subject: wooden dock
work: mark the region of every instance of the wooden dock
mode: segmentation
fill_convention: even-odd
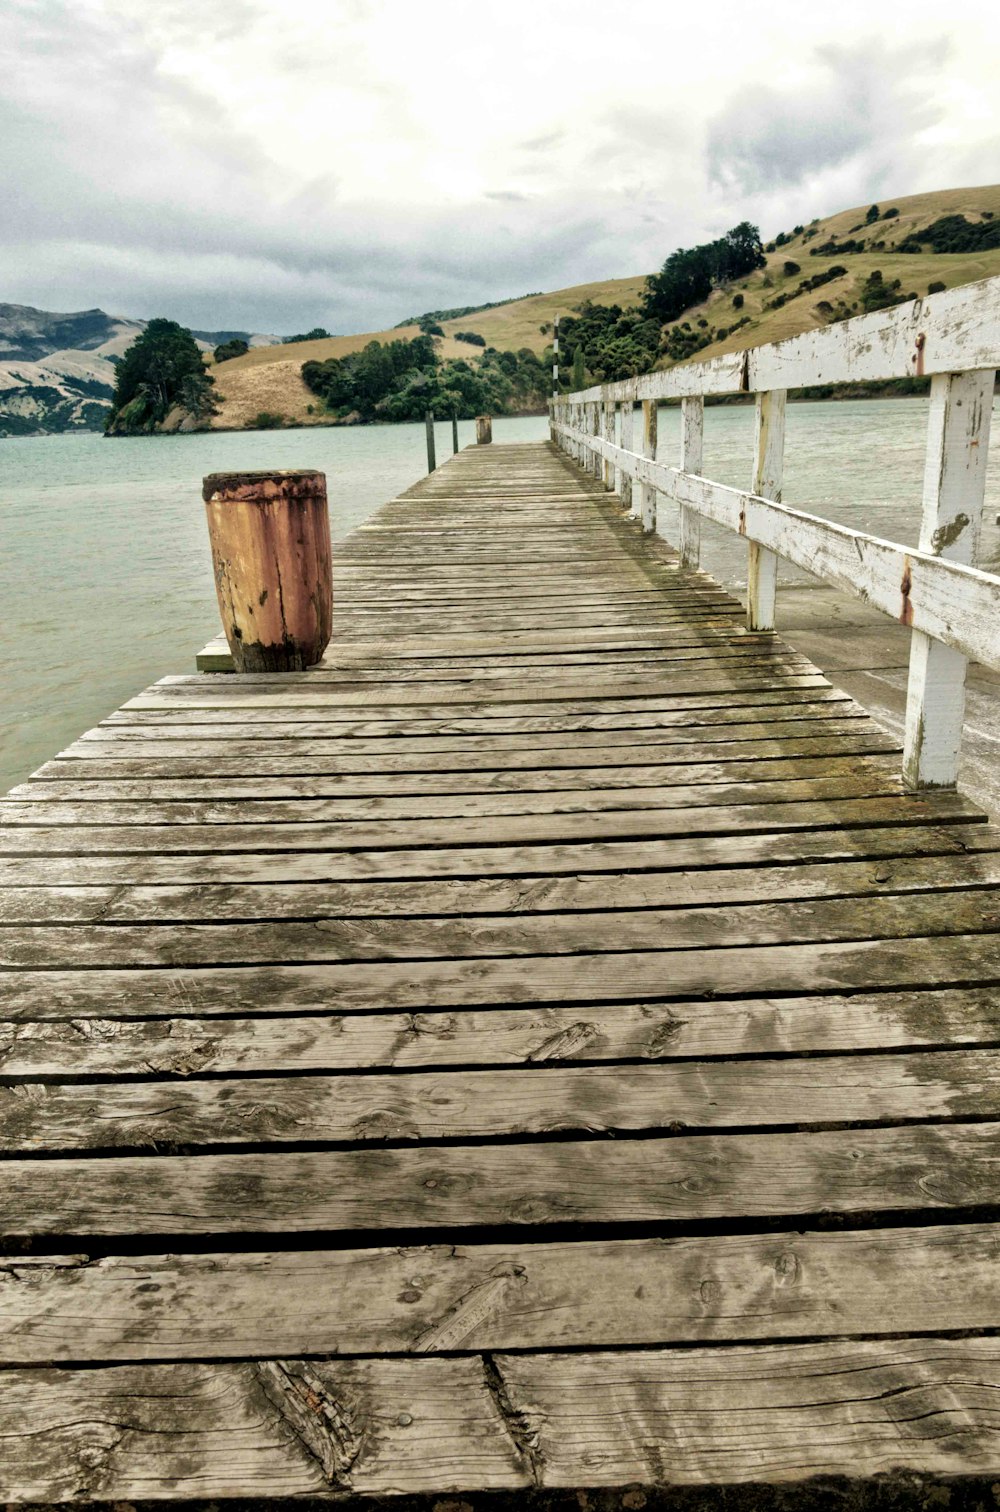
[[[771,634],[747,631],[741,605],[624,514],[620,500],[549,444],[469,448],[337,547],[334,642],[307,674],[169,676],[132,700],[8,796],[0,832],[1,995],[0,1500],[11,1503],[424,1495],[571,1488],[797,1485],[813,1476],[1000,1476],[1000,837],[960,795],[903,792],[893,743],[808,661]]]

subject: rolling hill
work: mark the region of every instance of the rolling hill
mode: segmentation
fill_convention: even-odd
[[[945,190],[882,201],[880,213],[896,208],[898,215],[866,226],[867,204],[812,221],[796,234],[786,227],[784,243],[767,254],[767,267],[728,288],[716,290],[703,304],[685,312],[681,320],[696,329],[724,328],[729,333],[698,351],[697,359],[781,339],[826,323],[821,301],[849,306],[859,300],[861,289],[873,271],[880,270],[887,284],[899,277],[902,293],[926,294],[930,282],[943,282],[949,287],[1000,274],[1000,248],[972,253],[900,253],[897,246],[944,216],[959,213],[974,221],[1000,215],[1000,185]],[[260,347],[215,369],[220,412],[212,424],[220,429],[247,426],[263,410],[294,424],[323,423],[315,396],[304,386],[300,371],[303,361],[343,356],[374,340],[383,342],[419,334],[416,326],[272,347]],[[644,273],[537,294],[495,308],[441,322],[445,335],[437,347],[442,357],[475,357],[475,348],[455,340],[456,331],[475,331],[499,351],[528,347],[540,354],[552,339],[548,329],[557,315],[567,315],[585,301],[626,307],[637,302],[647,277]],[[844,267],[845,272],[816,290],[795,294],[800,281],[834,266]],[[853,240],[865,242],[865,250],[812,255],[812,249]],[[747,321],[735,332],[728,328],[743,316]],[[744,298],[737,314],[732,305],[736,294]],[[799,265],[795,272],[785,272],[786,262]]]

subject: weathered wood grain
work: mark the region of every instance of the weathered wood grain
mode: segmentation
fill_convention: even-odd
[[[227,1234],[234,1248],[240,1235],[387,1231],[393,1235],[474,1227],[607,1223],[622,1231],[631,1223],[747,1222],[830,1213],[856,1215],[951,1212],[995,1204],[1000,1168],[1000,1124],[977,1123],[772,1134],[711,1134],[635,1140],[560,1140],[541,1144],[368,1148],[315,1152],[206,1154],[195,1158],[165,1154],[6,1160],[0,1198],[0,1236],[85,1240],[88,1236],[189,1238]]]
[[[574,910],[697,907],[843,896],[862,897],[969,889],[1000,885],[1000,852],[933,857],[908,855],[898,864],[872,858],[860,863],[798,864],[790,866],[715,868],[698,871],[579,872],[572,876],[550,875],[432,881],[212,884],[119,887],[0,886],[0,920],[3,924],[219,922],[289,919],[300,921],[358,917],[553,914]]]
[[[395,846],[519,843],[551,840],[637,838],[816,829],[835,823],[858,826],[970,820],[981,816],[972,805],[954,795],[901,795],[896,780],[850,783],[836,778],[821,788],[819,779],[801,785],[801,799],[787,792],[796,784],[763,783],[745,793],[744,801],[727,804],[723,785],[699,789],[629,790],[603,790],[580,797],[567,812],[538,798],[536,812],[527,812],[515,802],[505,814],[502,799],[455,800],[449,813],[434,819],[407,816],[318,822],[291,819],[283,823],[225,822],[223,815],[214,823],[89,825],[81,822],[47,826],[32,822],[0,826],[0,856],[238,851],[372,849]],[[429,800],[398,800],[417,812]],[[669,804],[651,802],[650,793],[670,799]],[[704,803],[692,803],[689,795],[701,793]]]
[[[1000,957],[995,933],[914,938],[712,949],[431,960],[225,966],[7,970],[2,979],[5,1018],[134,1017],[253,1015],[265,1003],[269,1011],[328,1011],[332,1002],[340,1012],[562,1002],[605,1002],[629,998],[743,997],[986,984],[1000,983]]]
[[[551,1486],[657,1484],[717,1486],[743,1482],[800,1482],[809,1477],[833,1475],[861,1481],[891,1472],[919,1472],[948,1476],[961,1466],[969,1473],[995,1474],[1000,1462],[1000,1426],[996,1394],[1000,1353],[995,1339],[920,1339],[882,1343],[850,1341],[822,1344],[605,1355],[508,1355],[494,1361],[512,1410],[532,1431],[540,1483]]]
[[[819,757],[778,756],[760,761],[749,759],[722,762],[606,765],[488,771],[472,766],[459,773],[399,773],[339,774],[327,780],[309,776],[273,777],[264,782],[196,783],[190,792],[184,782],[137,785],[109,781],[68,788],[28,782],[15,787],[0,804],[0,823],[18,823],[28,803],[40,804],[33,822],[62,822],[63,813],[86,820],[148,814],[152,822],[173,812],[167,805],[177,803],[179,818],[213,801],[246,803],[251,814],[261,805],[282,800],[349,799],[373,796],[385,800],[426,794],[431,797],[500,792],[523,793],[557,792],[570,794],[592,789],[662,788],[674,784],[687,788],[722,783],[731,785],[880,773],[894,775],[894,763],[879,750],[866,753],[868,759],[859,759],[859,752],[833,750]]]
[[[153,1498],[342,1496],[346,1493],[438,1492],[465,1488],[514,1489],[531,1484],[532,1477],[502,1415],[481,1360],[337,1361],[266,1360],[229,1364],[185,1364],[115,1368],[83,1372],[23,1370],[0,1373],[0,1429],[5,1449],[0,1484],[8,1501],[77,1502]]]
[[[158,750],[153,758],[129,757],[131,765],[111,759],[89,766],[69,761],[47,763],[33,777],[10,792],[18,801],[109,796],[170,799],[239,792],[232,784],[243,781],[255,792],[260,785],[247,781],[256,776],[269,776],[268,791],[273,793],[284,777],[320,776],[330,778],[329,788],[343,784],[337,779],[354,776],[363,784],[375,784],[384,773],[413,775],[424,780],[436,773],[476,772],[484,783],[493,772],[501,785],[506,774],[531,772],[554,783],[557,773],[600,768],[725,765],[725,776],[733,777],[729,763],[769,762],[768,770],[780,775],[785,763],[796,758],[839,757],[884,753],[897,748],[891,738],[876,731],[866,733],[863,720],[835,722],[830,735],[785,735],[713,743],[655,738],[638,747],[612,735],[585,735],[579,745],[546,744],[543,736],[534,749],[524,749],[514,740],[512,749],[476,749],[476,737],[469,737],[471,749],[449,749],[445,738],[441,750],[384,751],[367,755],[338,752],[326,760],[324,771],[297,771],[300,758],[252,757],[238,763],[221,742],[217,758],[203,758],[192,768],[189,758],[177,758],[173,768]],[[794,731],[794,723],[776,729]],[[849,727],[854,724],[862,727],[855,734]]]
[[[74,854],[71,871],[77,884],[248,884],[450,878],[480,879],[667,869],[679,871],[736,867],[800,865],[808,862],[940,855],[975,856],[998,848],[997,833],[964,810],[952,819],[938,806],[912,817],[909,809],[866,802],[863,818],[848,810],[844,827],[694,835],[651,839],[640,833],[628,840],[598,839],[600,828],[562,843],[484,844],[356,850],[270,851]],[[41,887],[61,884],[68,871],[63,857],[0,855],[0,885]]]
[[[22,1154],[93,1149],[103,1151],[214,1147],[240,1145],[408,1143],[431,1140],[524,1137],[568,1132],[607,1133],[788,1127],[1000,1117],[1000,1050],[956,1050],[907,1054],[616,1066],[566,1067],[544,1063],[525,1069],[354,1076],[289,1076],[170,1081],[60,1083],[0,1085],[0,1151]]]
[[[324,1072],[383,1067],[406,1069],[584,1063],[821,1052],[989,1045],[997,1044],[1000,987],[986,987],[846,996],[565,1004],[405,1013],[262,1015],[253,1018],[61,1019],[0,1022],[0,1074],[13,1078],[132,1076],[184,1077],[208,1073]]]
[[[670,1344],[994,1328],[996,1319],[1000,1233],[996,1225],[958,1224],[939,1227],[622,1241],[435,1245],[388,1248],[124,1257],[0,1257],[6,1296],[0,1315],[0,1365],[101,1361],[106,1362],[281,1355],[363,1355]],[[316,1298],[336,1297],[336,1308],[317,1307]]]
[[[856,898],[827,898],[719,906],[533,912],[433,917],[396,916],[388,928],[383,918],[323,916],[313,920],[271,920],[234,923],[175,923],[0,926],[0,967],[31,969],[63,965],[96,967],[126,965],[193,966],[250,966],[258,963],[419,960],[640,951],[678,952],[771,944],[792,946],[809,941],[902,939],[938,935],[1000,934],[1000,887]]]

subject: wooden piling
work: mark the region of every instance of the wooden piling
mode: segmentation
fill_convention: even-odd
[[[332,633],[331,551],[325,477],[320,471],[274,471],[211,474],[203,485],[217,594],[223,624],[237,672],[299,671],[319,661]]]
[[[457,454],[459,450],[458,429],[457,416],[453,415],[451,423],[452,425],[452,434],[453,454]]]
[[[431,411],[427,411],[425,418],[427,451],[428,473],[432,473],[436,468],[436,460],[434,426],[434,418]]]
[[[476,417],[476,436],[477,444],[488,444],[492,442],[492,418],[488,415],[481,415]]]

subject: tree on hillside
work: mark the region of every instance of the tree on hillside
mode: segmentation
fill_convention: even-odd
[[[213,356],[217,364],[245,354],[249,351],[249,344],[244,338],[234,338],[219,345],[214,349]]]
[[[584,350],[581,344],[574,352],[572,363],[572,388],[575,393],[584,388],[586,380],[585,369],[585,357]]]
[[[666,259],[660,273],[648,277],[641,303],[645,317],[664,323],[675,320],[688,309],[706,299],[714,287],[745,275],[766,264],[758,228],[747,222],[742,222],[715,241],[687,249],[679,248]]]
[[[116,369],[112,408],[108,421],[108,430],[140,431],[153,429],[175,405],[180,404],[197,418],[203,418],[215,409],[211,391],[213,380],[205,371],[202,355],[190,331],[170,319],[157,318],[150,321],[142,333],[125,352]]]

